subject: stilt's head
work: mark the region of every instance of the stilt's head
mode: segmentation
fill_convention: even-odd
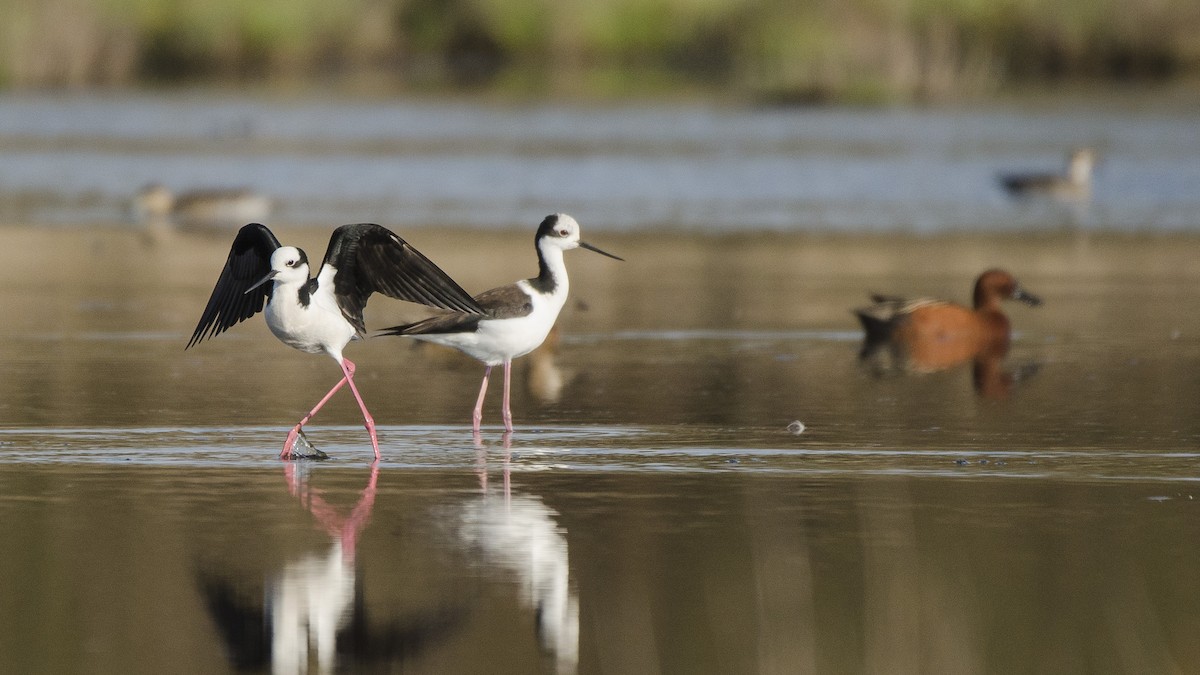
[[[1074,185],[1082,187],[1086,187],[1090,182],[1093,168],[1095,161],[1095,154],[1090,148],[1080,148],[1073,151],[1069,156],[1067,172],[1068,180]]]
[[[564,251],[579,247],[587,249],[617,260],[623,259],[599,249],[580,240],[580,226],[574,218],[565,214],[553,214],[546,217],[540,225],[535,239],[536,245],[540,248],[545,246],[557,248]]]
[[[309,279],[309,269],[306,254],[299,248],[288,246],[284,246],[275,250],[270,257],[271,271],[248,289],[246,293],[270,281],[277,281],[284,284],[299,284],[306,283]]]

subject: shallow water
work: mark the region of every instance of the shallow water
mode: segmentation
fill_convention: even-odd
[[[1140,237],[1078,233],[913,238],[760,235],[741,237],[599,232],[589,240],[628,259],[622,264],[583,252],[569,253],[573,294],[554,347],[521,360],[514,376],[515,435],[500,434],[495,383],[479,442],[470,436],[469,413],[483,368],[457,355],[383,338],[349,346],[359,385],[378,422],[383,460],[375,466],[352,399],[338,395],[308,427],[307,438],[331,459],[282,463],[275,458],[287,429],[337,377],[334,363],[280,346],[257,318],[191,350],[183,349],[227,251],[225,238],[178,232],[0,227],[0,250],[21,251],[0,273],[0,573],[0,673],[302,672],[302,663],[362,671],[531,673],[942,672],[1189,672],[1198,661],[1195,608],[1200,601],[1197,499],[1200,470],[1200,321],[1193,311],[1200,240],[1184,235]],[[970,364],[922,376],[880,371],[857,360],[860,334],[850,312],[872,290],[966,298],[974,274],[993,263],[1012,269],[1045,306],[1009,308],[1016,331],[999,387],[979,387]],[[532,273],[529,234],[448,229],[409,237],[471,290]],[[379,298],[366,310],[370,327],[390,325],[424,311]],[[311,252],[323,250],[325,232],[277,228]]]
[[[87,222],[126,222],[127,201],[144,183],[159,182],[176,191],[244,185],[279,200],[273,222],[315,225],[369,221],[410,228],[447,224],[496,229],[535,223],[548,212],[568,211],[590,228],[637,231],[664,226],[702,231],[987,231],[1069,226],[1126,231],[1195,231],[1200,199],[1200,148],[1195,101],[1152,95],[929,109],[865,109],[755,108],[687,103],[580,106],[553,104],[489,104],[476,101],[374,100],[234,94],[204,90],[177,94],[0,94],[0,220],[65,225]],[[996,178],[1003,171],[1059,171],[1069,148],[1091,146],[1099,155],[1093,199],[1087,205],[1015,204],[1002,193]]]

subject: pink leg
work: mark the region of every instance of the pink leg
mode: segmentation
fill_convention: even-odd
[[[476,405],[473,411],[473,433],[480,433],[482,417],[482,409],[486,392],[488,387],[488,383],[492,366],[486,367]]]
[[[481,434],[477,431],[473,431],[473,443],[476,450],[476,472],[479,480],[481,491],[486,493],[488,485],[487,449],[483,442]]]
[[[355,370],[355,365],[347,359],[343,359],[342,364],[343,371],[345,374],[345,380],[349,385],[352,392],[359,406],[364,418],[364,425],[369,434],[372,444],[376,462],[381,457],[378,445],[377,436],[374,421],[367,408],[353,381],[352,377]]]
[[[502,416],[506,432],[510,433],[513,432],[512,416],[510,404],[511,372],[511,360],[504,360],[504,367],[503,397],[502,408]]]
[[[511,448],[511,433],[507,432],[502,435],[502,443],[504,451],[503,460],[503,493],[506,506],[511,505],[511,474],[510,470]]]
[[[328,392],[316,405],[312,410],[308,413],[292,428],[287,437],[284,444],[283,449],[279,455],[281,459],[285,459],[291,456],[291,451],[297,439],[302,426],[306,424],[340,388],[346,384],[348,375],[346,375],[332,388]],[[353,373],[353,367],[350,367],[349,375]]]
[[[341,364],[344,376],[316,405],[312,410],[290,430],[280,455],[281,459],[289,458],[300,431],[311,419],[332,397],[339,390],[348,383],[364,416],[365,426],[370,435],[376,461],[380,458],[374,422],[354,384],[352,378],[357,367],[346,358]]]

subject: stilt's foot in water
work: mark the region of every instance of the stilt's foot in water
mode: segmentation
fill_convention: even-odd
[[[308,439],[301,427],[294,427],[289,434],[279,458],[286,460],[299,460],[304,459],[319,460],[328,459],[328,455],[314,446]]]
[[[373,419],[368,419],[365,425],[364,425],[369,434],[373,448],[375,461],[379,461],[381,459],[381,455],[378,443],[376,430],[374,424]]]
[[[289,432],[279,456],[280,459],[292,459],[292,450],[298,437],[301,428],[297,426],[292,428]]]
[[[376,462],[380,461],[381,455],[379,449],[375,425],[373,418],[369,412],[354,382],[353,378],[356,368],[355,364],[346,358],[341,361],[344,374],[344,380],[349,386],[360,408],[364,421],[364,425],[370,437]]]
[[[506,404],[501,411],[501,415],[506,435],[510,434],[514,431],[513,422],[513,416],[510,408]]]
[[[492,366],[487,366],[482,380],[481,385],[475,406],[472,415],[473,425],[472,429],[474,434],[479,434],[481,430],[482,412],[484,402],[488,386]]]
[[[513,432],[512,416],[510,399],[511,383],[511,360],[504,361],[504,376],[502,406],[502,418],[506,432],[510,434]]]

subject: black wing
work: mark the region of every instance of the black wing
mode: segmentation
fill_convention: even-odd
[[[366,332],[361,314],[371,294],[377,292],[402,300],[474,315],[484,314],[484,310],[452,278],[399,236],[380,225],[363,223],[341,226],[333,232],[322,267],[329,265],[336,269],[335,293],[344,316],[362,332]]]
[[[208,303],[192,336],[185,349],[203,340],[214,336],[261,311],[274,286],[270,283],[264,284],[248,294],[245,290],[270,272],[270,256],[281,244],[266,226],[255,223],[246,225],[240,229],[234,241],[225,265],[218,279]]]
[[[1062,181],[1061,177],[1054,174],[1045,173],[1031,174],[1014,174],[1001,174],[998,179],[1007,192],[1014,194],[1018,194],[1025,191],[1036,190],[1044,190],[1050,188]]]
[[[197,584],[209,612],[228,651],[228,657],[236,670],[258,671],[270,664],[271,650],[271,636],[265,621],[262,606],[244,598],[232,584],[213,575],[197,573]]]

